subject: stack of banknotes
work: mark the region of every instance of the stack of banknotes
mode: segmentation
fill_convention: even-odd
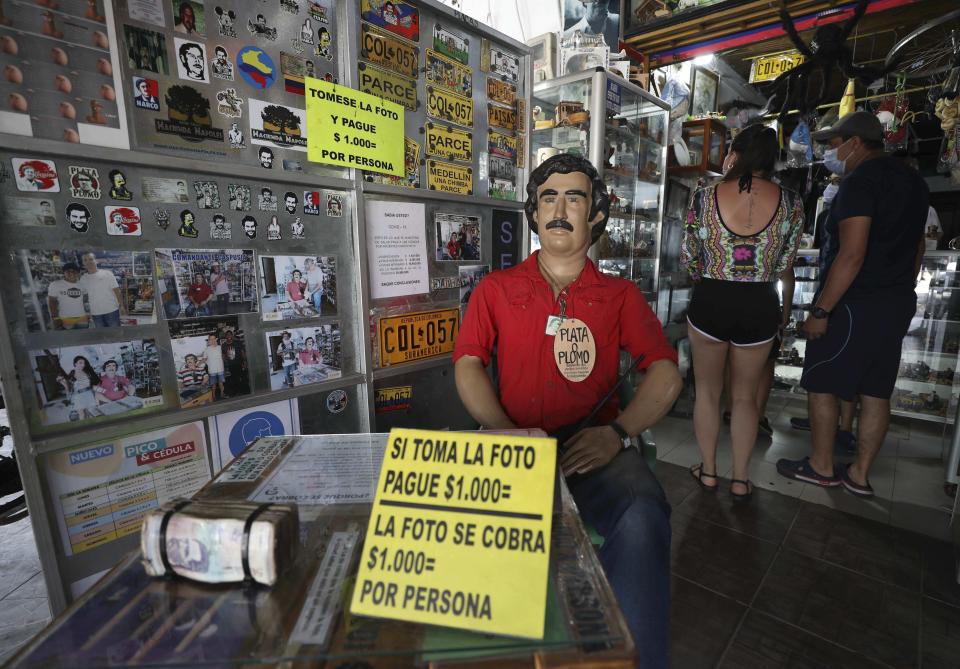
[[[165,532],[167,558],[173,572],[189,579],[210,583],[239,582],[245,579],[242,550],[245,524],[250,516],[260,505],[250,502],[229,500],[225,501],[194,501],[170,517]],[[273,585],[283,571],[293,563],[299,543],[298,512],[295,504],[273,504],[257,515],[250,529],[248,554],[249,570],[253,580],[264,585]],[[152,576],[163,576],[165,571],[160,549],[160,533],[163,516],[181,500],[174,500],[152,511],[145,517],[141,530],[141,547],[142,561],[148,574]]]

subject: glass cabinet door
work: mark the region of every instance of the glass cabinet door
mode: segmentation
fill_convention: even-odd
[[[536,84],[533,92],[534,126],[532,137],[533,167],[561,151],[587,157],[601,174],[610,196],[610,214],[605,233],[590,250],[600,272],[634,281],[652,307],[656,309],[666,152],[665,147],[669,111],[664,103],[626,80],[605,72],[590,71]],[[538,249],[538,240],[533,238],[530,249]]]

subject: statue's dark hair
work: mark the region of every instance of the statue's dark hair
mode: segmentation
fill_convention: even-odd
[[[560,153],[547,159],[531,173],[527,186],[527,198],[524,209],[529,227],[534,233],[538,233],[538,227],[533,217],[537,209],[537,191],[554,173],[565,174],[576,172],[584,173],[591,180],[591,207],[588,219],[592,221],[599,211],[603,215],[599,222],[593,226],[591,234],[591,244],[597,241],[603,233],[609,216],[610,202],[606,187],[594,166],[585,158],[571,154]]]

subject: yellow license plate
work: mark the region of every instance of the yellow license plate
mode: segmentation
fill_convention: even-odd
[[[430,122],[426,124],[426,154],[446,160],[454,160],[468,162],[472,162],[472,133],[445,125]]]
[[[517,123],[517,112],[512,108],[502,107],[488,104],[488,125],[492,127],[499,127],[511,131],[515,131]]]
[[[420,188],[420,144],[405,136],[404,141],[405,149],[404,153],[405,177],[400,177],[386,174],[364,171],[364,180],[368,182],[407,188]]]
[[[427,179],[428,189],[464,195],[473,195],[473,189],[472,168],[453,163],[431,160],[427,160]]]
[[[526,135],[522,133],[518,135],[517,142],[518,147],[516,164],[519,169],[524,169],[526,161],[525,159],[526,155]]]
[[[472,97],[472,85],[473,69],[428,48],[426,52],[426,79],[429,83],[445,88],[465,97]]]
[[[514,105],[516,94],[516,86],[510,83],[491,77],[487,77],[487,97],[490,102],[496,102],[508,105]]]
[[[428,101],[427,108],[428,115],[440,120],[455,123],[472,129],[474,111],[473,100],[432,86],[427,86]]]
[[[460,308],[453,308],[381,317],[378,322],[378,333],[381,367],[410,362],[444,355],[453,351],[460,322]]]
[[[363,92],[378,96],[401,105],[411,111],[416,111],[419,106],[419,102],[417,98],[416,81],[402,77],[394,73],[378,68],[366,63],[360,62],[358,66],[358,79],[359,89]]]
[[[770,81],[775,79],[782,74],[796,67],[804,62],[804,56],[797,51],[788,53],[761,57],[753,61],[749,81],[751,83]]]
[[[516,160],[518,148],[518,138],[493,131],[489,131],[488,136],[488,152],[492,155],[499,156],[514,161]]]
[[[516,103],[518,122],[517,121],[518,132],[525,133],[527,129],[526,126],[526,107],[524,99],[519,98]]]
[[[380,65],[405,77],[416,79],[418,75],[419,63],[419,47],[410,45],[379,30],[365,23],[361,23],[360,46],[360,55],[375,64]]]

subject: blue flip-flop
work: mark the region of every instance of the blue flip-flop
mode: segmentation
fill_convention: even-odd
[[[776,465],[778,473],[788,478],[822,487],[836,487],[841,485],[841,479],[836,474],[832,477],[824,476],[814,470],[809,461],[809,457],[806,457],[801,460],[780,459]]]

